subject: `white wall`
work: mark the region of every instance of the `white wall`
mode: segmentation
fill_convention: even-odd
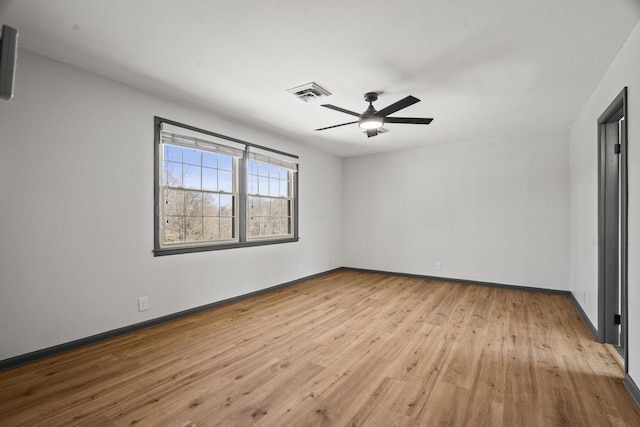
[[[628,233],[629,341],[628,346],[630,375],[637,383],[640,378],[640,314],[637,309],[640,305],[640,113],[640,21],[633,31],[581,113],[571,130],[570,139],[571,237],[571,289],[578,301],[582,302],[582,296],[587,293],[587,304],[581,304],[594,326],[598,326],[597,299],[598,283],[597,183],[597,120],[624,87],[628,86],[628,115],[627,119],[628,133]]]
[[[25,51],[19,51],[15,98],[0,105],[0,360],[150,319],[250,292],[334,268],[342,263],[342,160],[293,141],[287,141],[218,118],[206,112],[162,99]],[[153,257],[153,115],[160,116],[300,155],[300,242],[193,254]],[[150,311],[137,312],[137,297],[149,295]]]
[[[516,140],[494,140],[435,146],[401,152],[345,159],[344,177],[345,181],[344,228],[345,266],[516,285],[568,290],[569,241],[568,236],[568,133],[520,138]],[[435,270],[435,262],[441,262],[442,270]]]

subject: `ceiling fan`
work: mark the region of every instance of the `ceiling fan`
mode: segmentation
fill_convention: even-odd
[[[375,136],[382,131],[382,127],[385,123],[428,124],[434,119],[430,118],[389,117],[387,116],[391,114],[421,101],[413,96],[409,96],[378,111],[373,107],[372,103],[378,99],[378,92],[369,92],[364,95],[365,102],[369,102],[369,107],[361,114],[329,104],[322,104],[322,106],[331,109],[345,113],[360,118],[356,121],[350,122],[322,128],[314,130],[319,131],[351,124],[357,123],[361,128],[365,129],[368,137]]]

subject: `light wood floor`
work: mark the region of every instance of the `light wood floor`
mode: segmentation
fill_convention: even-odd
[[[439,425],[472,426],[640,426],[640,413],[622,383],[623,372],[605,347],[594,341],[567,297],[348,271],[341,271],[301,284],[0,373],[0,426],[129,426],[434,426]]]

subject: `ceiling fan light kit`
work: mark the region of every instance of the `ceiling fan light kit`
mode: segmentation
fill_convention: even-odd
[[[360,119],[359,124],[358,122],[360,128],[367,129],[377,129],[382,127],[384,123],[383,118],[381,117],[373,116],[372,116]]]
[[[407,97],[378,111],[373,107],[372,103],[378,99],[378,92],[369,92],[364,95],[365,102],[369,102],[369,107],[361,114],[329,104],[322,104],[323,107],[331,109],[358,117],[358,121],[349,122],[318,129],[316,131],[324,130],[351,124],[358,123],[359,127],[366,129],[368,137],[376,136],[379,132],[385,123],[422,124],[428,124],[434,119],[428,118],[388,117],[387,116],[416,103],[420,100],[412,96]]]
[[[378,129],[382,127],[383,126],[383,122],[382,118],[378,118],[372,117],[370,118],[361,120],[359,123],[359,127],[363,128],[364,129]]]

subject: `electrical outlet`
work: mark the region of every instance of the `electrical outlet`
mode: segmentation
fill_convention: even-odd
[[[587,305],[588,305],[587,297],[587,293],[585,291],[583,294],[583,299],[585,307]]]
[[[329,266],[332,266],[333,264],[333,259],[330,258],[329,261]]]
[[[438,272],[439,271],[442,269],[442,265],[441,262],[437,261],[436,263],[435,261],[435,268]]]
[[[138,308],[139,312],[145,311],[149,309],[149,300],[147,296],[142,297],[138,298]]]

